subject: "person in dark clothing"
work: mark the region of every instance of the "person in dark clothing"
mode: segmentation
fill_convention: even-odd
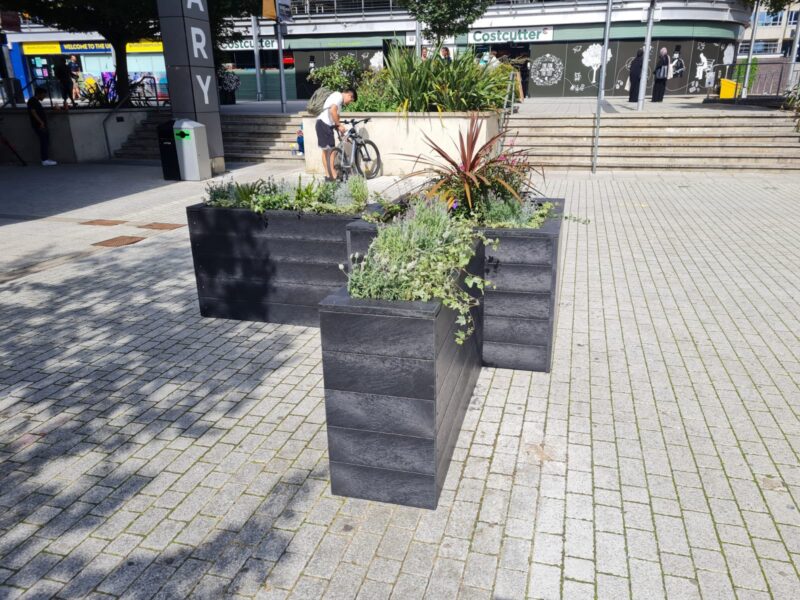
[[[662,102],[665,94],[667,82],[669,75],[669,69],[671,63],[667,48],[662,48],[654,70],[655,78],[652,96],[652,102]]]
[[[63,107],[67,108],[68,101],[72,102],[73,107],[77,106],[73,97],[74,81],[69,67],[62,58],[59,63],[55,66],[54,72],[55,76],[59,83],[63,100]]]
[[[644,52],[641,48],[637,53],[636,57],[631,64],[629,77],[630,83],[629,102],[638,102],[639,96],[639,91],[643,66],[643,60]]]
[[[41,101],[47,96],[47,89],[42,87],[37,87],[34,96],[27,101],[27,108],[32,128],[39,139],[40,144],[41,164],[44,166],[54,166],[58,163],[49,159],[49,132],[47,124],[47,118]]]

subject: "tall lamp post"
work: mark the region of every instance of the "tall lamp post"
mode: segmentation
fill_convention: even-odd
[[[644,50],[642,70],[639,87],[637,103],[637,111],[643,111],[644,105],[648,81],[650,65],[650,51],[652,43],[652,39],[655,16],[656,0],[651,0],[648,10],[647,29]]]
[[[604,34],[604,40],[600,58],[601,64],[600,80],[597,99],[592,157],[592,173],[596,173],[599,149],[599,141],[602,104],[604,100],[604,95],[610,38],[610,34],[613,6],[613,0],[607,0],[606,18]]]
[[[758,24],[758,12],[760,5],[760,0],[757,0],[754,6],[752,17],[750,46],[745,71],[745,77],[744,84],[741,91],[741,97],[747,99],[748,91],[750,80],[750,71],[753,58],[755,41]]]

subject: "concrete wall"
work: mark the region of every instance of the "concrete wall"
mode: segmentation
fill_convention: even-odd
[[[426,136],[447,151],[453,153],[457,152],[457,143],[459,131],[466,132],[469,126],[470,117],[469,113],[444,113],[440,115],[431,113],[345,113],[345,119],[358,119],[370,117],[371,122],[359,126],[362,135],[376,144],[381,154],[383,165],[382,175],[404,175],[419,169],[414,160],[402,155],[424,156],[437,157],[424,140]],[[303,119],[303,128],[306,133],[305,156],[306,171],[310,173],[323,174],[322,153],[317,143],[315,130],[316,118],[306,115]],[[499,116],[494,113],[481,113],[482,126],[480,144],[484,143],[499,131]]]
[[[106,160],[108,156],[103,127],[103,121],[112,111],[103,109],[79,109],[70,111],[46,110],[50,132],[50,154],[52,159],[64,163],[70,163]],[[39,162],[39,148],[38,139],[32,129],[27,112],[23,109],[5,109],[0,112],[0,131],[26,161],[35,164]],[[106,126],[112,153],[119,149],[139,124],[147,118],[149,111],[141,109],[122,109],[108,119]],[[17,161],[5,145],[0,144],[0,163],[8,163]]]

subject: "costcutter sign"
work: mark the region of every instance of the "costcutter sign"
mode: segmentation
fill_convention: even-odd
[[[540,28],[493,29],[484,29],[471,31],[469,34],[469,41],[473,44],[488,44],[545,42],[553,40],[553,27],[542,27]]]

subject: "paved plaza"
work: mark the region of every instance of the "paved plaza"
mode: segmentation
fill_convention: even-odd
[[[99,165],[42,170],[0,166],[0,316],[0,598],[125,599],[241,598],[550,599],[800,599],[800,233],[797,228],[800,175],[716,173],[550,173],[545,192],[567,198],[566,242],[554,366],[551,374],[484,369],[463,426],[438,509],[430,512],[330,495],[319,333],[312,328],[200,318],[186,228],[142,229],[148,224],[186,225],[183,207],[200,199],[202,184],[158,182],[158,168]],[[118,235],[145,239],[121,248],[91,246]],[[249,166],[233,174],[244,179],[280,171],[279,167]],[[91,220],[125,221],[117,224],[84,225]]]

